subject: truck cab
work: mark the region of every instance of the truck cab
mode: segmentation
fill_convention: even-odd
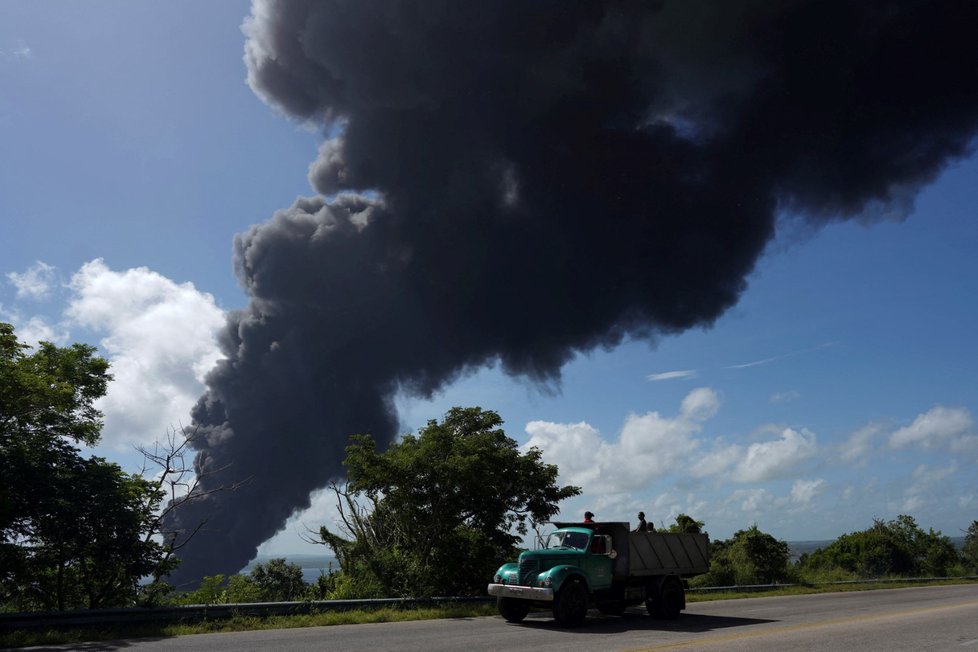
[[[497,571],[494,581],[506,589],[494,589],[496,595],[503,595],[521,591],[513,587],[533,587],[543,589],[542,593],[534,594],[546,601],[552,600],[548,596],[560,589],[564,581],[574,574],[594,589],[606,588],[611,585],[614,555],[610,537],[582,527],[565,527],[548,534],[541,549],[522,552],[517,562],[505,564]]]

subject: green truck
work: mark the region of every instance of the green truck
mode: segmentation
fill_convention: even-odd
[[[509,622],[521,622],[532,608],[551,609],[557,624],[567,627],[580,626],[592,606],[607,615],[621,615],[628,606],[644,603],[650,615],[674,619],[685,607],[685,579],[709,571],[709,539],[707,534],[631,532],[628,522],[596,522],[592,523],[552,523],[557,528],[548,535],[542,548],[521,553],[518,562],[501,565],[488,589],[489,595],[497,597],[499,613]]]

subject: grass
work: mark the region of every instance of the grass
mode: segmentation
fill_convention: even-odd
[[[0,633],[0,648],[65,644],[149,637],[167,637],[208,633],[372,623],[395,622],[436,619],[459,619],[498,615],[494,603],[448,605],[426,608],[384,608],[286,616],[256,617],[244,616],[182,624],[149,624],[104,626],[92,628],[72,628],[45,630],[23,630]],[[888,582],[845,585],[795,586],[762,591],[742,592],[733,591],[707,594],[687,593],[687,603],[743,598],[859,591],[941,585],[974,584],[974,580],[961,579],[926,582]]]

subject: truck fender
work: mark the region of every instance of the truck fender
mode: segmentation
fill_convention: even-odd
[[[518,577],[518,570],[519,566],[518,563],[506,563],[499,567],[499,568],[496,572],[495,576],[505,578],[509,573],[513,573]]]
[[[540,574],[540,578],[548,576],[552,579],[551,587],[556,594],[568,579],[576,579],[582,583],[590,596],[591,588],[586,573],[579,567],[571,565],[558,565]]]

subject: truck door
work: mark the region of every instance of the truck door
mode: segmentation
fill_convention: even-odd
[[[611,536],[596,534],[592,537],[589,550],[585,563],[585,569],[588,574],[591,584],[591,590],[608,589],[612,583],[612,571],[613,561],[608,554],[612,551]]]

